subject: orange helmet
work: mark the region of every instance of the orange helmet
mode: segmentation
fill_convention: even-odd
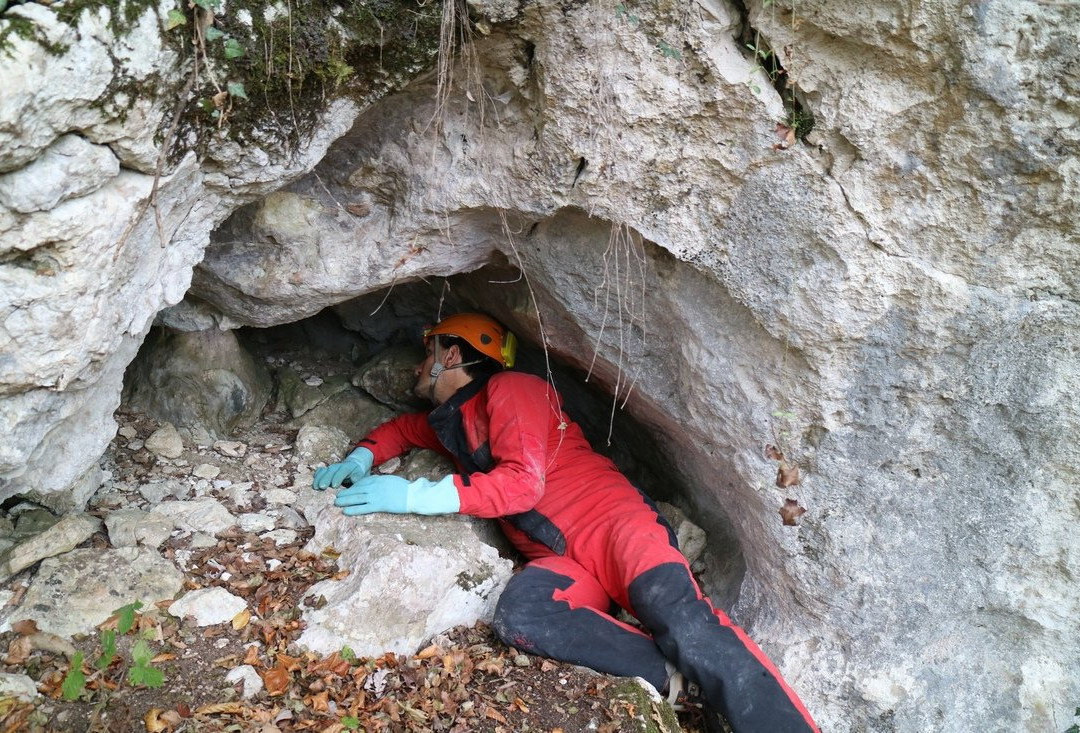
[[[464,340],[481,353],[493,359],[506,368],[512,367],[515,361],[517,342],[516,337],[495,320],[485,315],[474,313],[462,313],[446,317],[435,326],[425,331],[425,344],[428,336],[443,335],[456,336]]]

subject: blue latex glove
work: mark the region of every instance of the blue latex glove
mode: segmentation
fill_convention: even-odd
[[[421,478],[411,481],[395,475],[378,475],[361,479],[351,487],[338,492],[335,504],[343,508],[346,515],[363,515],[377,512],[400,513],[410,513],[428,515],[456,513],[460,507],[460,500],[451,474],[436,482]]]
[[[342,461],[317,470],[314,475],[313,486],[316,490],[323,490],[329,487],[338,488],[344,480],[348,479],[354,484],[369,474],[374,458],[373,452],[364,447],[357,447]]]

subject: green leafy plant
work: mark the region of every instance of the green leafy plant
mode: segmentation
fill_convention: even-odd
[[[225,58],[231,60],[243,56],[245,52],[244,47],[235,39],[231,37],[227,37],[223,43]]]
[[[344,645],[341,650],[340,653],[341,658],[351,663],[356,661],[357,658],[354,651],[348,645]]]
[[[344,716],[341,720],[342,726],[349,730],[358,730],[360,722],[358,717],[352,716]]]
[[[107,629],[101,631],[101,638],[102,652],[95,663],[95,667],[99,669],[105,669],[109,667],[115,657],[117,652],[116,641],[116,631],[111,629]]]
[[[113,611],[117,618],[117,632],[121,635],[125,635],[133,628],[135,621],[135,613],[144,606],[140,600],[135,602],[121,607]]]
[[[72,701],[79,698],[86,685],[86,678],[81,669],[84,657],[84,653],[78,650],[72,658],[69,669],[62,682],[61,688],[63,699]]]
[[[128,680],[133,686],[144,685],[151,688],[161,687],[164,681],[164,675],[163,671],[150,665],[153,656],[153,652],[145,640],[141,639],[134,645],[132,652],[133,665],[128,674]]]
[[[171,9],[168,14],[166,21],[166,32],[180,26],[187,24],[187,16],[180,10],[176,9]]]

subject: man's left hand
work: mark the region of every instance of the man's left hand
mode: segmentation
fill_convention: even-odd
[[[413,513],[429,515],[453,513],[457,512],[460,505],[452,474],[435,483],[423,477],[411,482],[398,476],[390,475],[376,475],[363,478],[349,488],[339,491],[334,504],[342,508],[346,515],[364,515],[377,512],[398,513]]]

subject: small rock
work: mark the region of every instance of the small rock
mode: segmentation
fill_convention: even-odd
[[[236,615],[247,608],[246,602],[241,598],[232,594],[219,586],[191,591],[187,593],[168,607],[168,613],[181,619],[188,616],[194,617],[198,626],[207,626],[231,621]]]
[[[295,510],[289,506],[279,506],[267,510],[266,514],[275,519],[277,527],[293,529],[302,529],[308,526],[308,522]]]
[[[8,697],[14,697],[25,702],[32,702],[39,697],[36,682],[30,677],[24,674],[0,673],[0,699]]]
[[[57,516],[45,509],[34,506],[34,508],[19,513],[16,519],[13,537],[17,541],[40,534],[56,524],[60,520]]]
[[[237,519],[241,529],[246,532],[259,532],[273,530],[276,525],[275,519],[264,514],[254,513],[247,513],[239,515]]]
[[[252,499],[251,482],[241,482],[227,487],[223,492],[224,496],[230,500],[238,507],[245,508],[250,505]]]
[[[118,434],[126,439],[131,440],[137,438],[137,433],[136,429],[130,426],[123,426],[118,429]]]
[[[200,532],[196,532],[191,535],[190,544],[191,548],[196,549],[201,549],[214,546],[217,544],[217,539],[210,535]]]
[[[531,665],[531,661],[529,657],[523,654],[520,654],[513,657],[513,661],[515,665],[519,667],[527,667]]]
[[[347,434],[340,429],[313,425],[307,425],[300,428],[295,443],[295,449],[299,459],[308,464],[314,464],[322,462],[332,462],[339,459],[349,446],[350,441]]]
[[[230,457],[243,457],[247,452],[247,445],[238,441],[215,441],[213,448],[223,455]]]
[[[235,519],[221,503],[212,498],[206,497],[188,501],[164,502],[151,509],[151,513],[171,518],[175,527],[194,532],[204,532],[215,534],[223,531],[235,525]]]
[[[289,529],[278,529],[263,533],[260,537],[274,540],[276,546],[282,546],[290,544],[296,541],[298,537],[297,531]]]
[[[196,466],[192,474],[198,478],[207,479],[215,479],[220,473],[220,468],[211,464],[206,463]]]
[[[134,452],[138,451],[145,447],[144,441],[135,439],[127,443],[126,448],[131,451]]]
[[[241,694],[244,699],[250,699],[259,693],[263,687],[263,682],[257,671],[251,665],[242,665],[231,670],[226,676],[226,681],[234,684],[241,681],[243,682],[243,689]]]
[[[10,548],[0,560],[0,582],[43,559],[69,552],[101,528],[101,521],[95,517],[85,514],[70,514],[62,518],[48,529]]]
[[[213,481],[213,487],[218,490],[227,488],[232,485],[232,481],[227,479],[219,479]]]
[[[110,543],[115,547],[134,546],[142,544],[148,547],[158,548],[171,534],[173,529],[172,521],[162,516],[135,509],[120,509],[105,516],[105,524],[108,531]]]
[[[146,449],[158,456],[172,459],[179,458],[183,451],[183,441],[176,428],[170,423],[165,423],[162,427],[155,431],[145,442]]]
[[[309,386],[313,387],[317,387],[323,384],[324,380],[320,377],[316,375],[309,375],[304,379],[304,383]]]
[[[277,488],[262,492],[261,495],[267,503],[271,504],[286,505],[292,505],[297,499],[297,495],[293,490]]]

